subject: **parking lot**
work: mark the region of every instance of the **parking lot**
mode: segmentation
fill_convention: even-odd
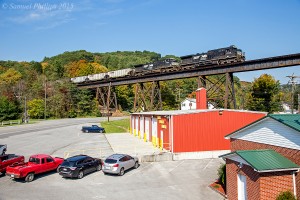
[[[49,173],[37,176],[33,182],[27,183],[23,181],[13,181],[9,177],[5,176],[0,177],[0,199],[89,199],[208,199],[223,199],[220,195],[210,189],[208,185],[217,178],[217,170],[223,160],[218,159],[204,159],[202,160],[189,160],[141,163],[138,169],[127,171],[124,176],[104,175],[102,171],[93,173],[86,176],[82,179],[66,179],[54,172]],[[145,154],[158,151],[149,144],[145,143],[129,134],[110,135],[106,138],[104,134],[84,134],[80,131],[82,124],[88,124],[98,122],[105,119],[101,118],[96,119],[68,120],[64,122],[57,120],[43,124],[28,127],[0,128],[0,144],[8,144],[8,153],[22,154],[27,157],[32,154],[41,153],[46,153],[55,156],[63,157],[67,154],[72,154],[85,153],[92,156],[99,157],[104,157],[111,154],[115,151],[122,151],[126,147],[127,151],[132,154]],[[42,131],[39,127],[45,127]]]

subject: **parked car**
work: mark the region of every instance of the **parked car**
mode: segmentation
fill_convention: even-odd
[[[33,181],[36,174],[44,173],[49,171],[56,170],[58,166],[62,163],[64,159],[62,158],[56,157],[54,158],[49,155],[43,154],[39,154],[35,155],[31,155],[28,162],[12,166],[8,166],[6,169],[6,175],[10,176],[10,177],[15,179],[18,178],[25,178],[25,182],[29,182]]]
[[[109,173],[112,174],[117,174],[121,176],[123,176],[126,170],[133,168],[138,168],[139,164],[138,159],[137,157],[133,157],[129,155],[125,154],[113,154],[105,159],[105,160],[102,164],[102,170],[104,173],[105,174]]]
[[[64,177],[77,178],[81,179],[82,178],[87,174],[96,171],[100,171],[102,168],[101,162],[102,163],[101,159],[95,158],[85,155],[77,155],[72,157],[65,159],[63,163],[59,166],[58,171],[60,175]]]
[[[0,173],[5,174],[7,166],[20,164],[23,163],[24,163],[24,156],[17,155],[13,154],[3,154],[5,155],[0,155]]]
[[[7,149],[7,145],[0,145],[0,155],[4,155]]]
[[[106,130],[102,127],[97,126],[99,125],[94,125],[90,126],[83,126],[81,130],[82,132],[86,132],[86,133],[90,132],[99,133],[104,133],[105,131]]]

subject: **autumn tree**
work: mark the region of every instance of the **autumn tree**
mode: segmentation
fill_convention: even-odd
[[[98,73],[106,72],[108,71],[106,67],[103,66],[98,63],[89,63],[85,60],[81,60],[77,61],[71,62],[65,66],[65,72],[67,77],[85,76],[86,75]]]
[[[5,72],[1,74],[0,75],[0,90],[2,94],[4,94],[12,99],[14,95],[13,92],[13,88],[18,82],[22,77],[21,73],[12,68],[10,68]]]
[[[28,102],[28,113],[30,117],[36,119],[40,119],[44,117],[44,100],[42,99],[34,99]]]
[[[280,110],[279,85],[280,87],[279,81],[276,81],[272,76],[267,74],[263,74],[252,83],[252,88],[251,92],[248,96],[247,103],[247,109],[259,111],[263,111],[271,113],[275,112]]]

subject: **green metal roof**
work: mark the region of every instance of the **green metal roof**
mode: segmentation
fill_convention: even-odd
[[[272,150],[266,149],[262,149],[264,150],[243,150],[237,151],[227,154],[221,156],[219,157],[227,158],[232,156],[233,155],[237,155],[247,162],[249,165],[257,171],[260,172],[282,171],[292,170],[296,170],[300,169],[300,166],[299,166],[280,154]]]
[[[290,127],[298,131],[300,131],[300,115],[298,114],[269,114],[271,115],[267,115],[270,117]]]

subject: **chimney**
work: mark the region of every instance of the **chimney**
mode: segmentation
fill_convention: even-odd
[[[196,109],[207,109],[207,102],[206,93],[206,89],[202,87],[203,88],[198,88],[196,91]]]

